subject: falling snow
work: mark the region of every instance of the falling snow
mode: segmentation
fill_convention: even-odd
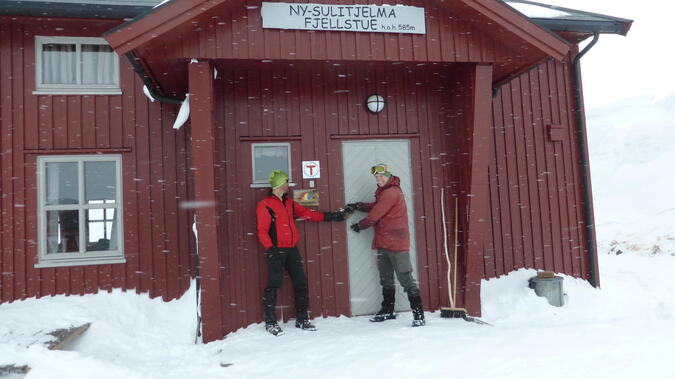
[[[675,378],[672,354],[675,338],[675,285],[671,279],[675,266],[675,179],[672,173],[675,160],[675,78],[664,64],[640,70],[648,62],[673,62],[673,50],[656,45],[671,34],[667,1],[645,0],[638,3],[621,0],[549,0],[552,4],[637,19],[628,37],[602,36],[599,43],[582,61],[602,290],[594,289],[584,281],[564,276],[567,304],[561,308],[552,307],[527,288],[527,279],[536,274],[528,269],[482,283],[483,318],[494,326],[485,326],[440,318],[438,313],[429,313],[426,328],[410,328],[411,313],[403,312],[398,319],[379,324],[369,323],[366,317],[314,317],[319,331],[307,334],[283,323],[286,334],[278,339],[265,333],[261,324],[252,324],[208,345],[194,344],[197,307],[195,285],[179,299],[169,302],[119,290],[84,296],[57,296],[0,304],[0,365],[30,365],[29,378],[261,378],[265,377],[322,378],[386,377],[391,378]],[[36,340],[40,332],[91,322],[91,328],[66,351],[49,351]],[[204,202],[183,202],[181,208],[198,208],[212,205]],[[535,12],[530,6],[513,3],[522,13]],[[561,16],[566,12],[550,10],[546,17]],[[181,109],[178,119],[187,119],[190,111]]]

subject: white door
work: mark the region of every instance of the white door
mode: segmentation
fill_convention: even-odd
[[[399,176],[407,207],[410,236],[410,252],[415,278],[418,279],[414,234],[414,214],[413,210],[410,153],[409,140],[368,140],[366,141],[347,141],[342,143],[345,197],[346,203],[374,201],[374,193],[377,187],[374,178],[369,171],[372,166],[379,163],[387,164],[395,176]],[[371,250],[374,229],[370,228],[359,233],[347,229],[347,238],[351,310],[353,315],[373,314],[379,310],[382,299],[382,294],[376,262],[375,250]],[[395,278],[397,288],[396,299],[396,311],[409,310],[407,296]],[[359,221],[367,214],[357,211],[346,221],[346,227]]]

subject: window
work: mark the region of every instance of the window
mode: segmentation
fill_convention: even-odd
[[[36,36],[36,94],[121,94],[119,86],[119,58],[103,38],[75,37],[52,37]]]
[[[262,187],[269,186],[268,177],[271,170],[276,169],[284,170],[289,176],[289,181],[293,181],[290,168],[291,166],[290,143],[254,143],[252,146],[252,168],[253,176],[252,187]]]
[[[83,155],[79,156],[43,156],[38,158],[38,216],[39,250],[37,267],[47,267],[120,263],[124,263],[121,216],[122,212],[120,183],[121,173],[121,157],[117,155]]]

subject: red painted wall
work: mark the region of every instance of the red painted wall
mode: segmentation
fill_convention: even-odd
[[[549,270],[589,279],[585,221],[583,217],[582,175],[583,169],[580,165],[579,138],[576,125],[571,60],[571,56],[565,63],[550,60],[503,86],[493,101],[493,115],[494,125],[489,172],[490,184],[491,236],[486,247],[483,277],[495,277],[523,267]],[[550,125],[560,126],[561,138],[552,139],[549,132]]]
[[[192,219],[188,211],[179,207],[181,201],[191,197],[188,132],[186,128],[177,133],[171,129],[176,110],[173,106],[149,103],[142,91],[142,83],[125,59],[121,60],[121,84],[123,95],[111,96],[75,95],[32,95],[35,84],[35,35],[82,36],[99,36],[118,22],[95,20],[64,20],[17,18],[0,18],[0,189],[2,196],[0,203],[0,272],[0,302],[58,294],[82,294],[117,288],[132,289],[168,299],[179,297],[187,288],[193,264],[190,252],[193,245],[191,230]],[[102,265],[36,269],[37,239],[36,157],[40,155],[73,153],[121,153],[123,161],[124,240],[126,264]]]

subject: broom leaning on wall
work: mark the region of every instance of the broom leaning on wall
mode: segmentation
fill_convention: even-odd
[[[458,245],[457,241],[458,237],[458,199],[455,197],[455,203],[454,242],[453,263],[450,262],[448,250],[447,225],[446,223],[444,199],[444,188],[441,188],[441,207],[444,236],[444,251],[448,267],[447,275],[448,287],[448,294],[450,303],[450,307],[441,307],[441,318],[461,318],[469,322],[487,325],[492,325],[479,319],[467,315],[467,310],[464,308],[459,308],[455,307],[456,287],[457,249]],[[451,272],[452,274],[452,284],[451,281]]]

